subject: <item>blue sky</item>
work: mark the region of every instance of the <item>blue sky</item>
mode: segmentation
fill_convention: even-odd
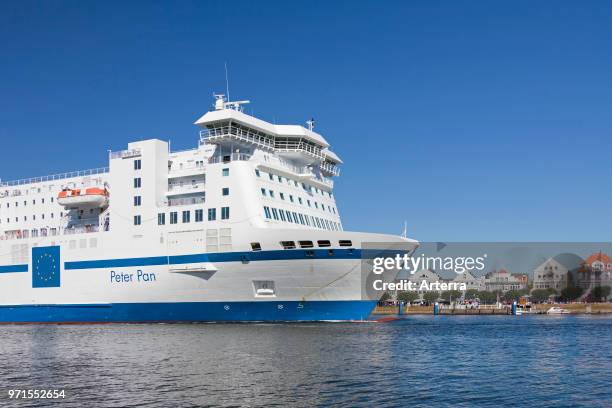
[[[277,123],[302,123],[310,117],[345,162],[335,190],[346,229],[399,233],[406,219],[410,236],[421,240],[492,241],[608,241],[612,230],[612,23],[612,2],[531,1],[263,2],[138,2],[92,1],[58,2],[4,1],[0,3],[0,133],[2,144],[0,175],[5,180],[107,165],[107,149],[122,150],[128,141],[150,138],[171,139],[174,149],[196,146],[197,128],[191,124],[210,107],[213,92],[225,89],[224,62],[229,64],[231,98],[252,100],[247,112]]]

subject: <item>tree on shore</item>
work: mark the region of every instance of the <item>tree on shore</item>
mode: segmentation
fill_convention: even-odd
[[[560,297],[565,301],[573,301],[579,298],[583,293],[583,289],[580,287],[568,286],[568,287],[562,290],[561,293]]]
[[[611,290],[610,286],[600,286],[593,288],[593,289],[591,293],[594,301],[606,301],[608,297],[610,294]]]
[[[478,294],[478,299],[479,297],[481,303],[486,304],[492,304],[496,302],[497,298],[497,294],[496,292],[484,291],[479,291]]]
[[[379,301],[381,302],[385,302],[391,299],[391,295],[387,292],[385,292],[381,297]]]
[[[519,299],[522,295],[521,291],[517,290],[508,290],[503,296],[504,300],[509,302],[518,301]]]
[[[460,296],[461,298],[461,292],[457,290],[451,290],[447,291],[443,291],[440,296],[444,301],[448,301],[449,302],[452,300],[457,300]]]
[[[440,294],[439,292],[435,291],[428,291],[424,293],[423,297],[424,301],[428,302],[429,303],[434,303],[439,298]]]
[[[478,298],[478,293],[480,292],[476,289],[469,289],[467,290],[466,290],[464,298],[467,299],[473,299]]]
[[[547,288],[549,289],[536,289],[531,292],[531,300],[534,302],[538,303],[542,303],[548,301],[549,297],[554,294],[556,294],[555,290],[551,288]]]
[[[402,302],[411,303],[418,299],[419,295],[417,292],[413,291],[402,291],[397,293],[397,300]]]

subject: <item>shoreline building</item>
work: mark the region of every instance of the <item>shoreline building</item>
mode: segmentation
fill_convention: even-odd
[[[533,275],[533,283],[534,281],[533,289],[553,289],[558,293],[565,289],[571,281],[570,272],[568,268],[560,262],[551,257],[535,269]]]
[[[494,270],[486,274],[484,281],[486,291],[500,291],[505,292],[511,290],[516,290],[527,289],[527,283],[523,276],[524,275],[515,275],[504,269],[497,270],[499,271]]]
[[[577,273],[577,280],[576,285],[585,289],[591,289],[600,286],[612,286],[612,258],[600,251],[592,254],[584,261],[584,263]]]
[[[481,276],[476,278],[469,270],[465,272],[457,275],[451,282],[458,283],[466,283],[466,290],[471,290],[471,289],[480,291],[485,290],[485,278]]]

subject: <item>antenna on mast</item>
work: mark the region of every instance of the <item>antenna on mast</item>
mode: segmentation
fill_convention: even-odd
[[[406,238],[407,238],[407,223],[405,220],[404,225],[404,227],[402,232],[401,237]]]
[[[229,101],[230,99],[229,86],[228,71],[227,66],[227,62],[224,63],[225,69],[226,89],[227,100]]]

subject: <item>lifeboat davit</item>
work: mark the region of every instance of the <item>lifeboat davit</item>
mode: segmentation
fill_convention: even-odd
[[[78,189],[63,189],[58,195],[57,200],[59,204],[68,207],[82,206],[91,207],[103,207],[107,206],[109,197],[108,191],[107,189],[94,187],[96,188],[88,188],[84,190]]]

